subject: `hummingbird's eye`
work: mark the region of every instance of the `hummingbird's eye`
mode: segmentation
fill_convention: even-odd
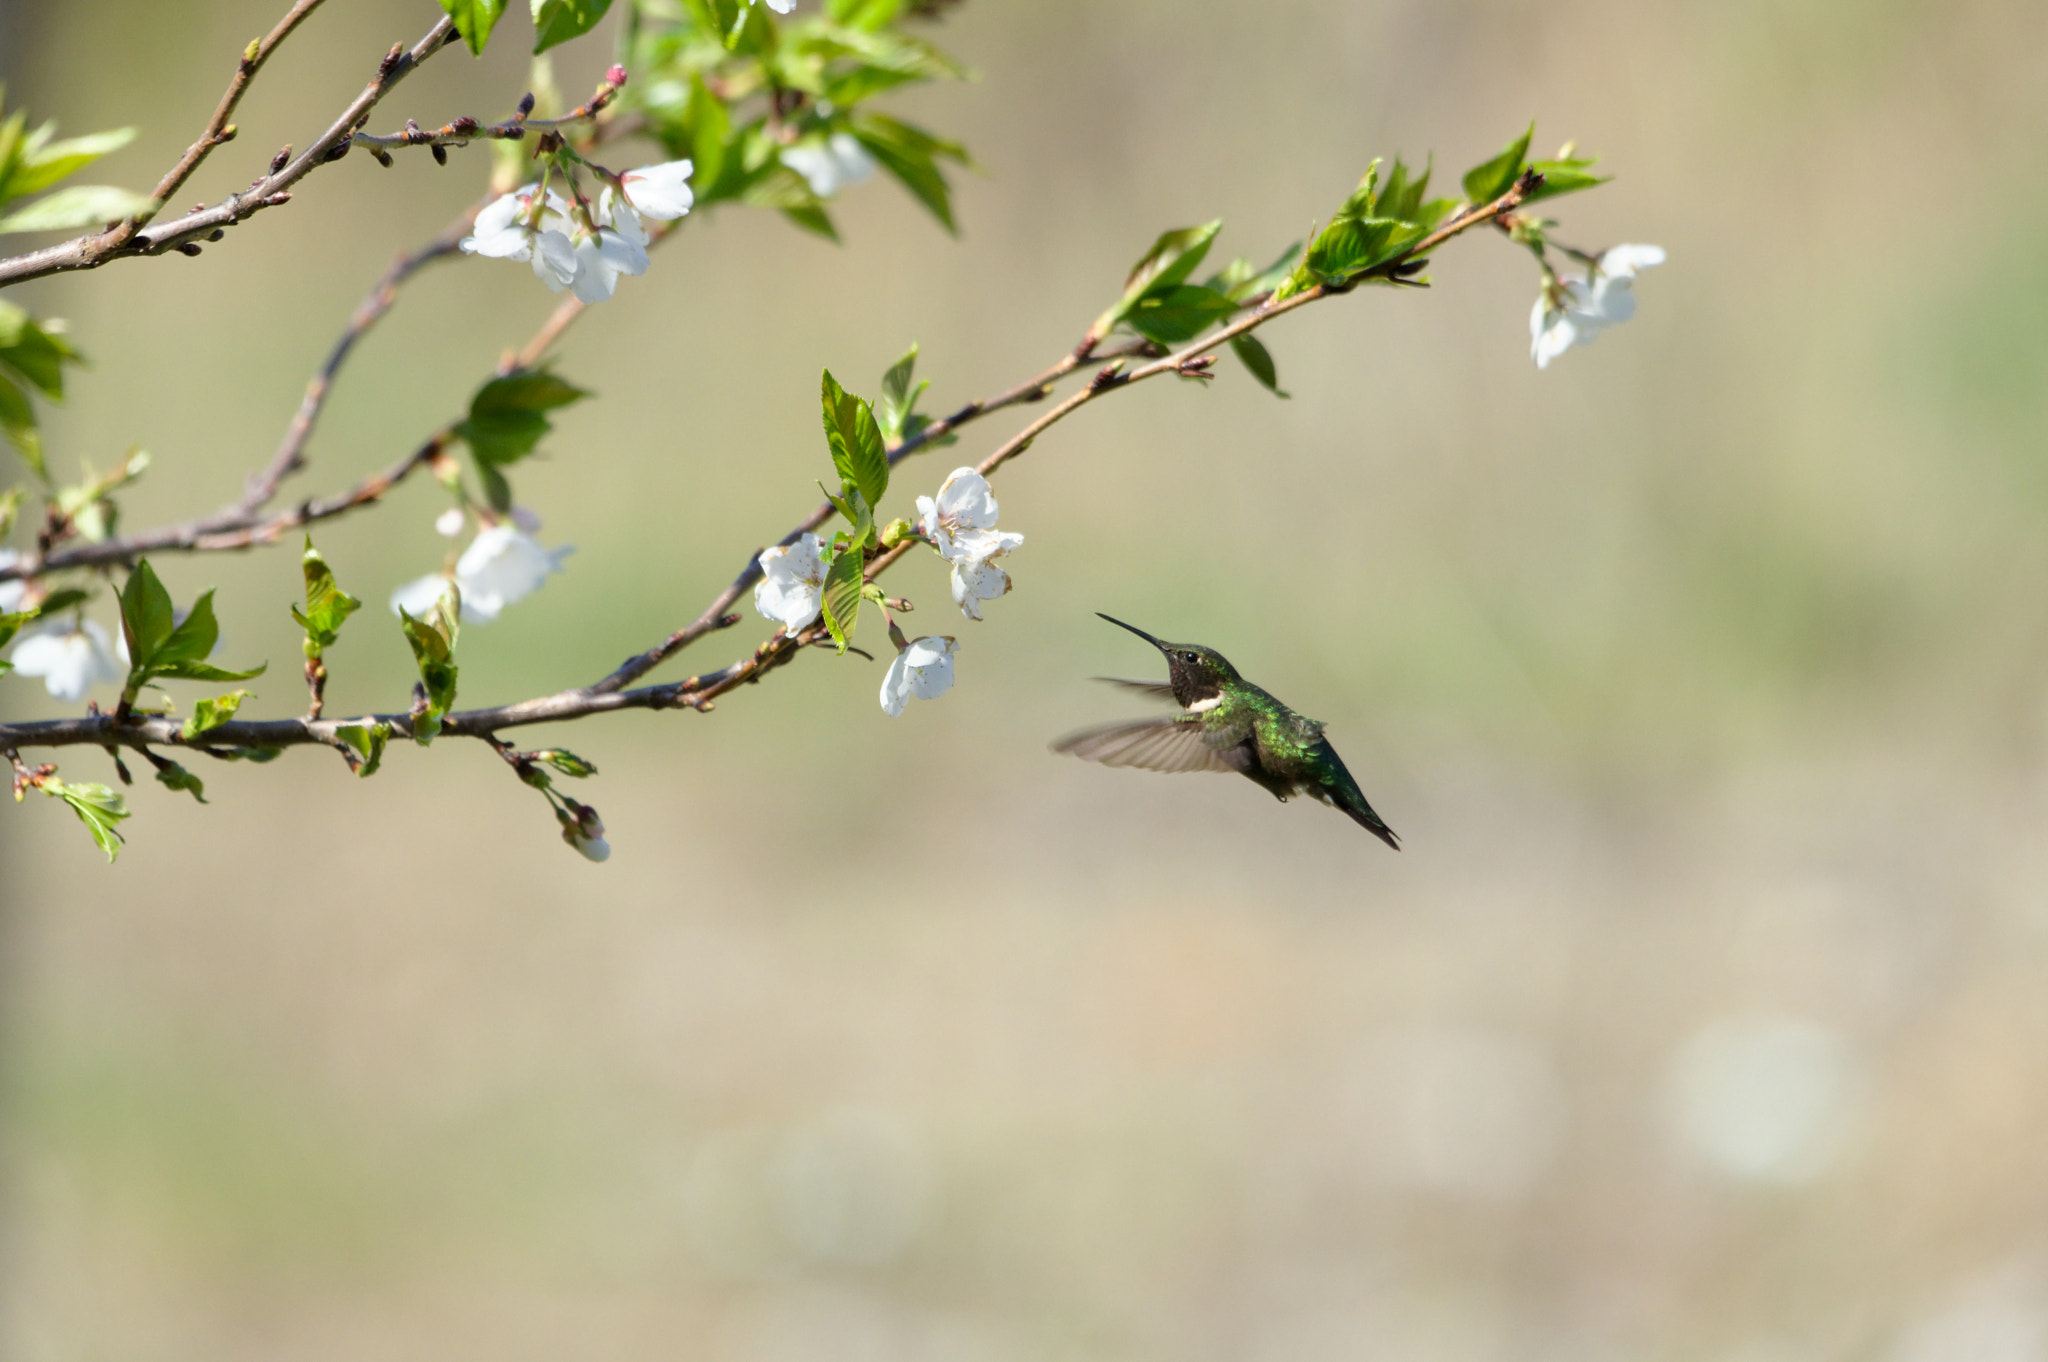
[[[1184,651],[1182,655],[1183,659],[1191,663],[1198,660],[1197,654],[1191,651]]]

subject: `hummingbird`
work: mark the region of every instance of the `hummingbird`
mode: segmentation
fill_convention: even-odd
[[[1243,679],[1222,654],[1201,645],[1166,642],[1104,613],[1102,618],[1145,639],[1164,654],[1171,674],[1167,683],[1104,679],[1120,687],[1177,703],[1181,711],[1173,716],[1104,725],[1070,735],[1051,745],[1053,750],[1112,767],[1131,767],[1167,773],[1198,771],[1237,772],[1284,800],[1303,794],[1339,809],[1398,852],[1399,839],[1373,809],[1323,733],[1325,724],[1298,714],[1263,689]]]

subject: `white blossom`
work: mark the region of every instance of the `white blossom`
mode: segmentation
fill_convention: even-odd
[[[884,712],[892,717],[900,716],[909,698],[935,699],[953,686],[953,658],[957,651],[957,642],[951,636],[927,637],[913,639],[893,660],[881,686],[880,703]]]
[[[943,483],[936,498],[917,497],[920,529],[933,541],[942,557],[952,566],[952,597],[969,619],[982,619],[978,601],[998,598],[1011,588],[1010,578],[995,562],[1022,545],[1024,535],[995,530],[999,508],[986,479],[972,467],[957,468]]]
[[[121,682],[127,674],[125,642],[118,653],[106,630],[94,621],[81,621],[75,627],[45,626],[19,640],[9,658],[21,675],[42,677],[49,695],[65,701],[80,701],[96,684]]]
[[[423,619],[448,591],[452,579],[443,574],[435,573],[415,579],[397,588],[392,593],[389,601],[393,614],[402,612],[416,619]]]
[[[1007,573],[995,563],[1022,544],[1024,536],[1018,533],[989,530],[975,530],[956,536],[955,543],[960,555],[951,560],[951,581],[953,598],[967,618],[981,620],[979,601],[998,599],[1011,589],[1012,583]]]
[[[0,582],[0,614],[12,613],[18,610],[27,588],[27,583],[19,579]],[[0,568],[16,566],[20,560],[19,552],[9,549],[0,549]]]
[[[587,304],[610,299],[622,274],[638,276],[647,269],[646,236],[638,215],[608,187],[603,191],[594,214],[595,230],[579,227],[574,230],[575,273],[571,284],[576,297]]]
[[[626,203],[639,214],[664,221],[676,219],[688,213],[693,206],[694,196],[689,181],[694,165],[688,158],[643,167],[627,172],[621,177]]]
[[[792,545],[772,547],[763,551],[758,559],[764,578],[754,589],[754,601],[757,611],[766,618],[783,622],[786,635],[794,636],[820,616],[826,570],[822,543],[816,534],[805,533]]]
[[[813,193],[820,198],[830,198],[842,190],[870,178],[876,170],[875,160],[857,138],[845,132],[837,132],[822,142],[813,142],[785,148],[780,153],[781,162],[805,180]]]
[[[1000,510],[987,480],[972,467],[960,467],[948,476],[941,486],[936,499],[921,496],[916,499],[920,528],[949,562],[965,551],[961,540],[974,532],[993,530]]]
[[[542,205],[538,225],[533,220],[534,197],[539,191],[538,184],[529,184],[499,198],[479,212],[473,232],[458,243],[464,252],[495,258],[531,261],[536,276],[554,292],[569,286],[577,275],[577,266],[566,202],[550,191]]]
[[[448,538],[455,538],[461,534],[466,523],[466,513],[462,507],[456,506],[443,511],[435,520],[434,527],[437,533]]]
[[[461,593],[463,619],[485,624],[493,620],[508,606],[540,589],[548,575],[560,571],[561,561],[574,551],[572,545],[550,550],[511,524],[498,524],[482,531],[458,559],[455,576]]]
[[[778,13],[785,14],[791,13],[794,9],[796,0],[766,0],[768,7]],[[750,6],[754,0],[748,0]]]
[[[1666,252],[1659,246],[1643,244],[1625,244],[1611,248],[1600,257],[1586,279],[1564,279],[1542,291],[1531,312],[1532,358],[1540,370],[1573,346],[1590,344],[1606,327],[1628,321],[1635,313],[1634,278],[1641,269],[1664,263]]]
[[[535,592],[573,550],[570,546],[550,550],[514,525],[500,523],[482,530],[458,558],[452,577],[460,595],[462,621],[481,624],[495,620],[505,607]],[[447,591],[450,578],[444,574],[429,574],[398,587],[390,598],[391,608],[423,619]]]

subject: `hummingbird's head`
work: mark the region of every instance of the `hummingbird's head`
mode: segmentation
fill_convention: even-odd
[[[1176,701],[1186,709],[1219,697],[1225,684],[1239,682],[1241,678],[1232,665],[1219,653],[1202,645],[1165,642],[1135,627],[1106,615],[1099,616],[1144,638],[1163,653],[1170,668],[1170,683]]]

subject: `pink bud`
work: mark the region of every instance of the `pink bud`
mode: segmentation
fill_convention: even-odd
[[[627,81],[628,75],[623,65],[614,64],[606,71],[605,81],[614,87],[622,87]]]

